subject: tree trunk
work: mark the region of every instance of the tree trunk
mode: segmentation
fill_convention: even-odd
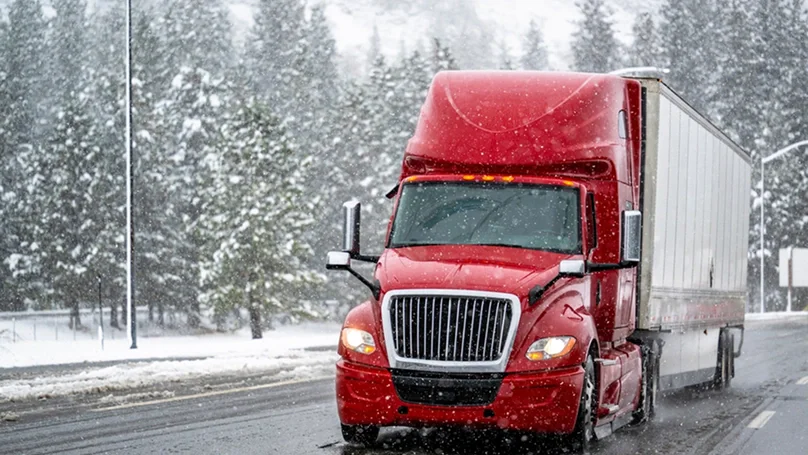
[[[161,300],[158,304],[158,324],[160,327],[164,327],[165,323],[164,312],[164,306]]]
[[[81,326],[80,318],[78,300],[72,306],[71,310],[70,323],[70,328],[76,330],[80,328]]]
[[[128,321],[127,304],[125,299],[121,304],[121,319],[122,325],[124,328],[128,328]]]
[[[120,328],[117,311],[117,306],[114,302],[110,304],[110,326],[114,328]]]
[[[250,322],[250,326],[252,335],[252,339],[261,339],[262,337],[261,318],[260,309],[254,305],[250,305],[249,310]]]
[[[154,306],[152,302],[150,301],[148,305],[148,318],[150,322],[153,322],[154,320]]]
[[[198,328],[200,325],[200,308],[198,302],[194,302],[189,305],[187,313],[187,323],[190,328]]]

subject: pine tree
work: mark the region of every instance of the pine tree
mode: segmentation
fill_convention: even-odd
[[[633,67],[656,66],[660,66],[660,46],[658,34],[654,19],[650,13],[645,12],[637,15],[632,27],[633,41],[628,50],[629,56],[629,65]]]
[[[530,20],[528,31],[525,36],[523,44],[523,54],[520,61],[522,69],[529,70],[549,70],[548,54],[542,32],[535,20]]]
[[[41,228],[32,197],[42,181],[42,175],[36,164],[43,138],[45,111],[45,62],[47,58],[45,46],[46,24],[40,2],[36,0],[15,0],[8,8],[8,22],[2,40],[4,76],[0,88],[0,98],[5,98],[0,115],[0,129],[2,133],[0,140],[0,174],[4,188],[0,202],[4,227],[0,241],[1,266],[4,271],[0,276],[6,278],[0,295],[0,306],[18,311],[46,304],[47,294],[40,264],[41,252],[36,239]]]
[[[662,9],[662,18],[660,26],[660,35],[663,44],[662,54],[666,66],[671,70],[667,82],[692,105],[702,112],[710,105],[709,101],[713,95],[709,92],[715,78],[715,51],[713,34],[717,25],[714,21],[717,16],[715,2],[711,0],[670,0]]]
[[[432,52],[431,69],[434,74],[440,71],[453,70],[458,70],[458,65],[453,54],[448,46],[443,45],[440,39],[433,38]]]
[[[245,307],[249,310],[253,338],[262,338],[261,315],[283,313],[306,316],[293,291],[295,284],[317,280],[317,275],[303,267],[304,257],[311,253],[310,247],[300,240],[305,229],[313,223],[313,207],[303,187],[312,157],[297,152],[279,123],[264,106],[249,102],[239,105],[233,119],[224,126],[219,149],[223,152],[212,185],[216,197],[208,209],[210,216],[202,220],[209,225],[208,232],[215,233],[211,243],[217,247],[203,264],[203,279],[209,290],[206,297],[218,313],[230,312],[233,308]]]
[[[379,34],[377,25],[374,24],[370,42],[366,60],[368,67],[375,61],[377,57],[381,55],[381,39]]]
[[[516,68],[514,68],[513,59],[510,52],[510,48],[504,40],[498,40],[496,47],[497,47],[498,55],[497,59],[498,61],[498,69],[503,70],[512,70]]]
[[[304,69],[300,66],[305,55],[303,33],[306,27],[304,6],[300,0],[259,0],[258,9],[254,17],[255,23],[250,33],[249,43],[247,47],[247,59],[253,79],[254,93],[260,94],[268,103],[273,112],[294,114],[298,105],[296,101],[299,94],[294,91],[295,81],[303,75]]]
[[[576,3],[583,17],[577,24],[578,28],[573,34],[573,39],[571,44],[573,57],[573,68],[578,71],[587,72],[609,72],[621,67],[619,45],[614,35],[611,9],[606,6],[604,0],[583,0]]]

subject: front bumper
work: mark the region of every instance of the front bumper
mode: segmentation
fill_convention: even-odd
[[[505,375],[493,401],[486,405],[460,406],[430,405],[406,402],[401,399],[395,389],[391,372],[387,369],[375,368],[341,360],[337,364],[336,392],[339,416],[342,423],[350,425],[409,426],[417,427],[438,426],[496,427],[504,429],[545,433],[571,433],[575,425],[585,370],[581,366],[535,373],[514,373]]]

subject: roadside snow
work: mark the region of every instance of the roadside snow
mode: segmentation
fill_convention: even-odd
[[[265,357],[277,357],[291,350],[323,346],[333,346],[335,351],[339,335],[340,325],[331,323],[311,323],[293,326],[285,326],[264,333],[264,339],[252,340],[247,332],[236,334],[219,334],[192,336],[138,338],[138,349],[131,349],[126,339],[106,340],[103,352],[99,340],[21,341],[14,342],[0,341],[0,369],[29,366],[123,360],[142,360],[199,357],[238,357],[252,354]]]
[[[106,345],[102,352],[98,341],[89,340],[57,342],[53,341],[0,343],[0,374],[4,368],[72,363],[88,363],[82,371],[33,378],[0,380],[0,403],[15,400],[43,398],[86,393],[107,393],[163,383],[176,382],[207,376],[244,375],[266,374],[276,380],[304,379],[334,375],[339,326],[335,324],[310,324],[299,326],[283,327],[277,330],[265,332],[263,340],[254,340],[238,335],[210,335],[206,336],[146,338],[138,340],[138,349],[130,350],[126,340],[117,340]],[[122,361],[119,365],[101,367],[92,364],[104,361]],[[302,350],[311,347],[323,348],[311,351]]]
[[[163,383],[176,382],[211,375],[239,375],[265,372],[278,380],[303,379],[333,375],[336,358],[335,352],[312,352],[297,350],[278,356],[273,351],[255,352],[245,355],[227,355],[198,360],[131,362],[108,367],[91,367],[79,373],[39,377],[32,379],[0,381],[0,403],[13,400],[48,398],[73,394],[94,393],[107,393]]]

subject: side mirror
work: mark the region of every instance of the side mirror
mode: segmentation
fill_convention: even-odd
[[[355,200],[343,204],[344,213],[343,236],[343,251],[347,252],[351,257],[360,255],[360,223],[361,203]],[[329,252],[329,260],[331,255]]]
[[[583,260],[564,260],[560,262],[559,269],[559,276],[564,277],[584,277],[586,272],[586,262]]]
[[[327,254],[327,258],[326,269],[331,270],[346,270],[350,268],[351,264],[351,260],[349,252],[336,251],[332,251]]]
[[[636,264],[640,262],[641,258],[641,242],[642,234],[641,230],[642,222],[642,215],[640,211],[627,211],[622,211],[622,217],[621,262],[627,264]]]

